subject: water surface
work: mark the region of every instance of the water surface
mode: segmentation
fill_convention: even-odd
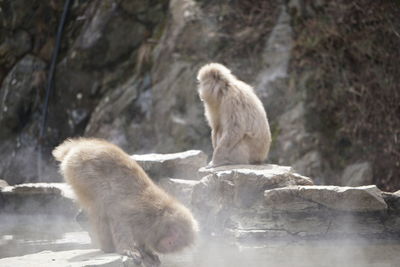
[[[212,239],[201,237],[195,246],[178,254],[161,256],[162,266],[169,267],[237,267],[269,266],[290,267],[334,267],[338,266],[365,267],[400,267],[400,242],[395,239],[374,239],[342,240],[284,241],[280,242],[270,241],[248,245],[240,244],[231,241],[220,239]],[[59,217],[43,216],[28,216],[16,215],[10,216],[0,215],[0,258],[24,255],[47,250],[56,251],[91,248],[89,235],[81,229],[77,223]]]

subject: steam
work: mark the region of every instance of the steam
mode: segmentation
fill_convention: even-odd
[[[81,230],[77,223],[64,217],[49,215],[28,215],[2,214],[0,217],[0,258],[25,255],[39,252],[45,250],[59,251],[64,250],[91,248],[89,234]]]
[[[264,242],[263,246],[256,248],[253,246],[248,246],[236,244],[230,244],[223,240],[214,240],[203,238],[198,246],[179,255],[165,256],[161,259],[164,267],[207,267],[211,266],[226,267],[241,267],[245,266],[252,267],[265,266],[294,267],[334,267],[338,266],[365,267],[376,267],[395,266],[400,258],[397,251],[400,249],[399,243],[379,240],[318,240],[291,242]]]

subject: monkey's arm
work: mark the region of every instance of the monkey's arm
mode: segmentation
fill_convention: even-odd
[[[246,133],[246,129],[247,123],[246,119],[242,113],[237,108],[238,103],[227,103],[225,112],[221,113],[221,128],[222,134],[218,139],[216,136],[216,148],[214,149],[229,151],[239,143],[244,137]]]
[[[117,253],[125,255],[132,257],[136,264],[140,264],[142,261],[142,257],[140,252],[136,245],[134,240],[132,231],[129,222],[125,218],[120,215],[118,215],[114,213],[110,219],[110,225],[112,236],[115,246]]]
[[[111,219],[110,220],[111,231],[117,252],[121,254],[126,255],[133,258],[133,260],[139,265],[142,261],[145,267],[155,267],[160,265],[161,263],[157,255],[151,252],[144,246],[137,243],[134,237],[132,229],[133,222],[128,218],[130,217],[125,215],[130,213],[126,210],[123,212],[114,211]]]
[[[221,120],[222,124],[222,134],[218,139],[217,137],[216,145],[214,148],[213,156],[211,165],[216,166],[223,165],[227,163],[232,163],[231,156],[232,151],[244,138],[246,133],[245,129],[246,125],[244,124],[243,119],[236,109],[235,111],[231,112],[226,112]]]

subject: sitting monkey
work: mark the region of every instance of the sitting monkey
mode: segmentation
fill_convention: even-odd
[[[254,92],[252,87],[236,78],[229,69],[222,65],[217,63],[212,63],[204,66],[199,70],[197,78],[199,82],[199,86],[198,91],[200,98],[204,103],[205,111],[205,115],[211,129],[211,138],[214,151],[209,167],[232,164],[260,164],[266,159],[270,148],[271,140],[271,135],[267,116],[262,103]]]

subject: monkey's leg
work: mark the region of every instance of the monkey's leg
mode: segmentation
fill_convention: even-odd
[[[248,146],[243,139],[242,141],[231,147],[223,147],[222,144],[224,143],[220,143],[218,148],[214,151],[213,156],[212,163],[213,167],[221,166],[221,165],[244,164],[249,164],[250,154],[250,152]]]
[[[248,157],[248,153],[241,153],[243,149],[240,145],[242,143],[245,135],[241,128],[227,132],[226,130],[218,140],[213,152],[212,163],[213,167],[224,165],[235,164],[241,163],[242,164],[246,164],[246,157]]]
[[[110,212],[110,224],[112,237],[114,242],[117,253],[131,257],[135,262],[136,264],[140,264],[142,261],[142,256],[135,242],[129,221],[122,215],[114,212]]]
[[[93,231],[95,234],[94,236],[98,239],[95,241],[97,241],[101,249],[102,250],[107,253],[114,252],[115,252],[115,246],[114,248],[113,238],[110,227],[109,222],[109,221],[106,215],[99,212],[92,211],[90,212],[89,213],[90,220],[92,223]]]

